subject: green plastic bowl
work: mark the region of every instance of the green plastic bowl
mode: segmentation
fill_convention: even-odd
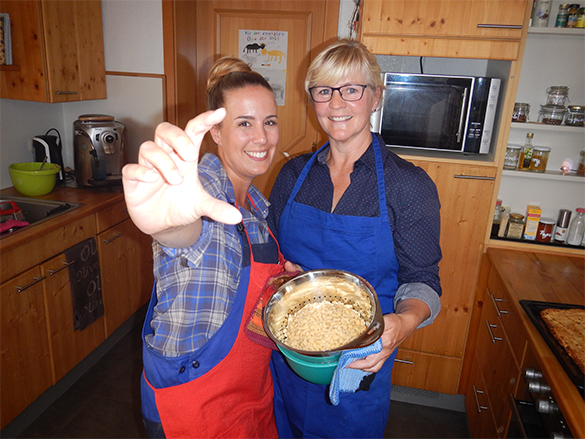
[[[56,175],[60,170],[60,166],[52,163],[45,163],[42,170],[40,170],[42,162],[27,162],[25,163],[15,163],[10,165],[9,169],[12,182],[17,191],[23,195],[30,196],[40,196],[50,193],[53,189],[56,183]]]
[[[338,362],[341,352],[328,356],[310,356],[297,353],[282,347],[278,345],[279,350],[281,351],[290,367],[302,378],[312,383],[324,385],[330,384]]]

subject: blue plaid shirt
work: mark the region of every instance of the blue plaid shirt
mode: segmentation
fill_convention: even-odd
[[[201,235],[197,243],[188,248],[181,249],[167,248],[154,241],[153,248],[157,300],[150,325],[155,333],[146,337],[147,344],[157,352],[165,356],[174,357],[193,352],[199,348],[219,329],[231,310],[239,284],[242,261],[242,248],[241,239],[236,227],[223,224],[204,217]],[[219,159],[211,154],[205,154],[199,165],[199,175],[202,185],[213,197],[231,203],[235,202],[233,187]],[[266,219],[269,204],[259,190],[252,185],[248,193],[253,202],[252,213],[240,207],[251,244],[268,242],[269,235]]]

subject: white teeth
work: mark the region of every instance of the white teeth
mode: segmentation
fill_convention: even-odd
[[[342,116],[336,117],[332,116],[328,118],[333,121],[345,121],[351,119],[351,116]]]
[[[263,158],[267,155],[267,151],[259,152],[252,152],[244,151],[244,152],[252,157],[257,158]]]

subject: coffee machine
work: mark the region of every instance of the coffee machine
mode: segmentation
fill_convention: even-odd
[[[46,161],[50,163],[58,164],[61,168],[56,176],[59,183],[65,181],[65,171],[62,154],[62,149],[61,136],[58,130],[54,128],[52,128],[43,135],[38,135],[30,139],[29,148],[33,153],[33,161],[38,162]],[[49,135],[53,130],[57,135]]]
[[[78,185],[91,186],[107,186],[121,184],[122,177],[121,172],[125,162],[125,127],[122,123],[115,121],[113,116],[98,114],[88,114],[80,116],[74,123],[74,153],[76,177]]]

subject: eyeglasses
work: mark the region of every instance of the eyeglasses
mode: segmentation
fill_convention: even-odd
[[[333,92],[337,90],[344,101],[358,101],[362,98],[367,85],[352,84],[339,87],[317,86],[309,88],[309,91],[314,102],[321,103],[329,102],[333,96]]]

